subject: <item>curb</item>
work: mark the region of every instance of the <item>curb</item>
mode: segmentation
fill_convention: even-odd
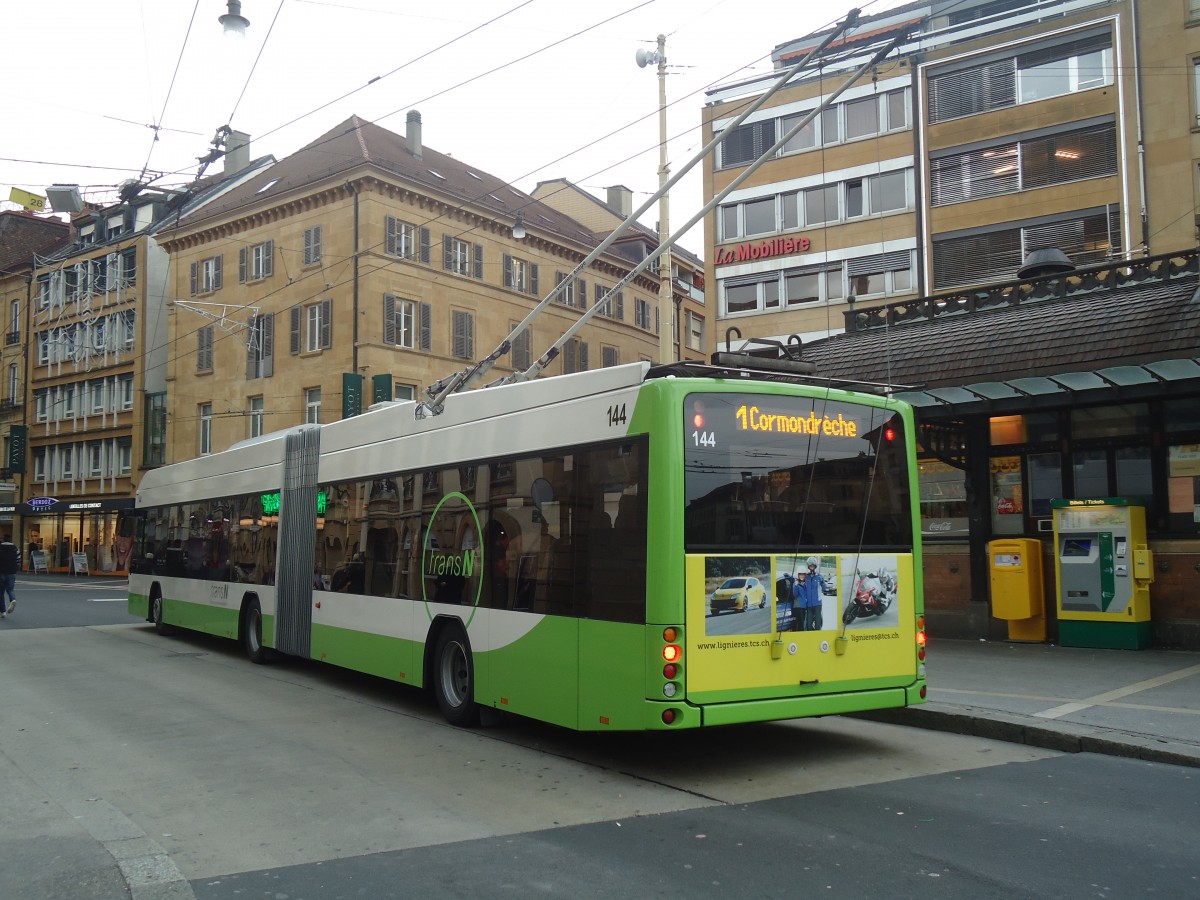
[[[968,707],[955,710],[925,706],[873,711],[850,714],[855,718],[1021,744],[1055,751],[1073,753],[1092,753],[1200,768],[1200,746],[1181,742],[1098,727],[1064,723],[1055,725],[1036,723],[1025,717]]]

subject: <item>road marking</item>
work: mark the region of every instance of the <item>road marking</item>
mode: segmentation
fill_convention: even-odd
[[[1051,719],[1078,712],[1092,706],[1098,705],[1189,677],[1200,674],[1200,664],[1180,670],[1090,697],[1083,700],[1068,703],[1034,714],[1037,717]]]
[[[102,598],[85,598],[85,602],[105,603],[108,602],[120,602],[122,603],[127,602],[127,597],[121,596],[122,597]]]

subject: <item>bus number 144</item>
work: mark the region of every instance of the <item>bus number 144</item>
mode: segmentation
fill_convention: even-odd
[[[701,447],[715,448],[717,443],[715,432],[701,431],[693,431],[693,436],[694,446]]]
[[[627,424],[626,404],[622,403],[623,404],[608,406],[607,416],[610,427],[618,425],[623,425]]]

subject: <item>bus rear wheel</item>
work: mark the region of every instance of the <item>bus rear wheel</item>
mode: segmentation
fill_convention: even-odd
[[[241,641],[247,657],[252,663],[261,664],[267,660],[267,652],[262,642],[262,617],[260,605],[257,599],[252,599],[246,607],[242,617],[241,634]]]
[[[479,710],[473,699],[473,660],[465,637],[459,629],[449,628],[440,633],[435,649],[432,685],[440,710],[448,722],[458,727],[473,727],[479,724]]]

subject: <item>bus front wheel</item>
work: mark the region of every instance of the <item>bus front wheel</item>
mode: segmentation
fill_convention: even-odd
[[[150,617],[156,633],[160,635],[167,635],[170,631],[170,627],[165,624],[163,617],[163,600],[160,593],[156,589],[151,597],[150,606]]]
[[[265,662],[267,657],[267,652],[262,643],[262,617],[260,605],[257,599],[252,599],[246,607],[242,619],[241,636],[243,647],[248,658],[252,663],[261,664]]]
[[[457,629],[449,628],[442,631],[436,644],[433,673],[433,689],[442,715],[453,725],[463,727],[473,727],[479,724],[479,710],[473,699],[473,663],[465,635]]]

